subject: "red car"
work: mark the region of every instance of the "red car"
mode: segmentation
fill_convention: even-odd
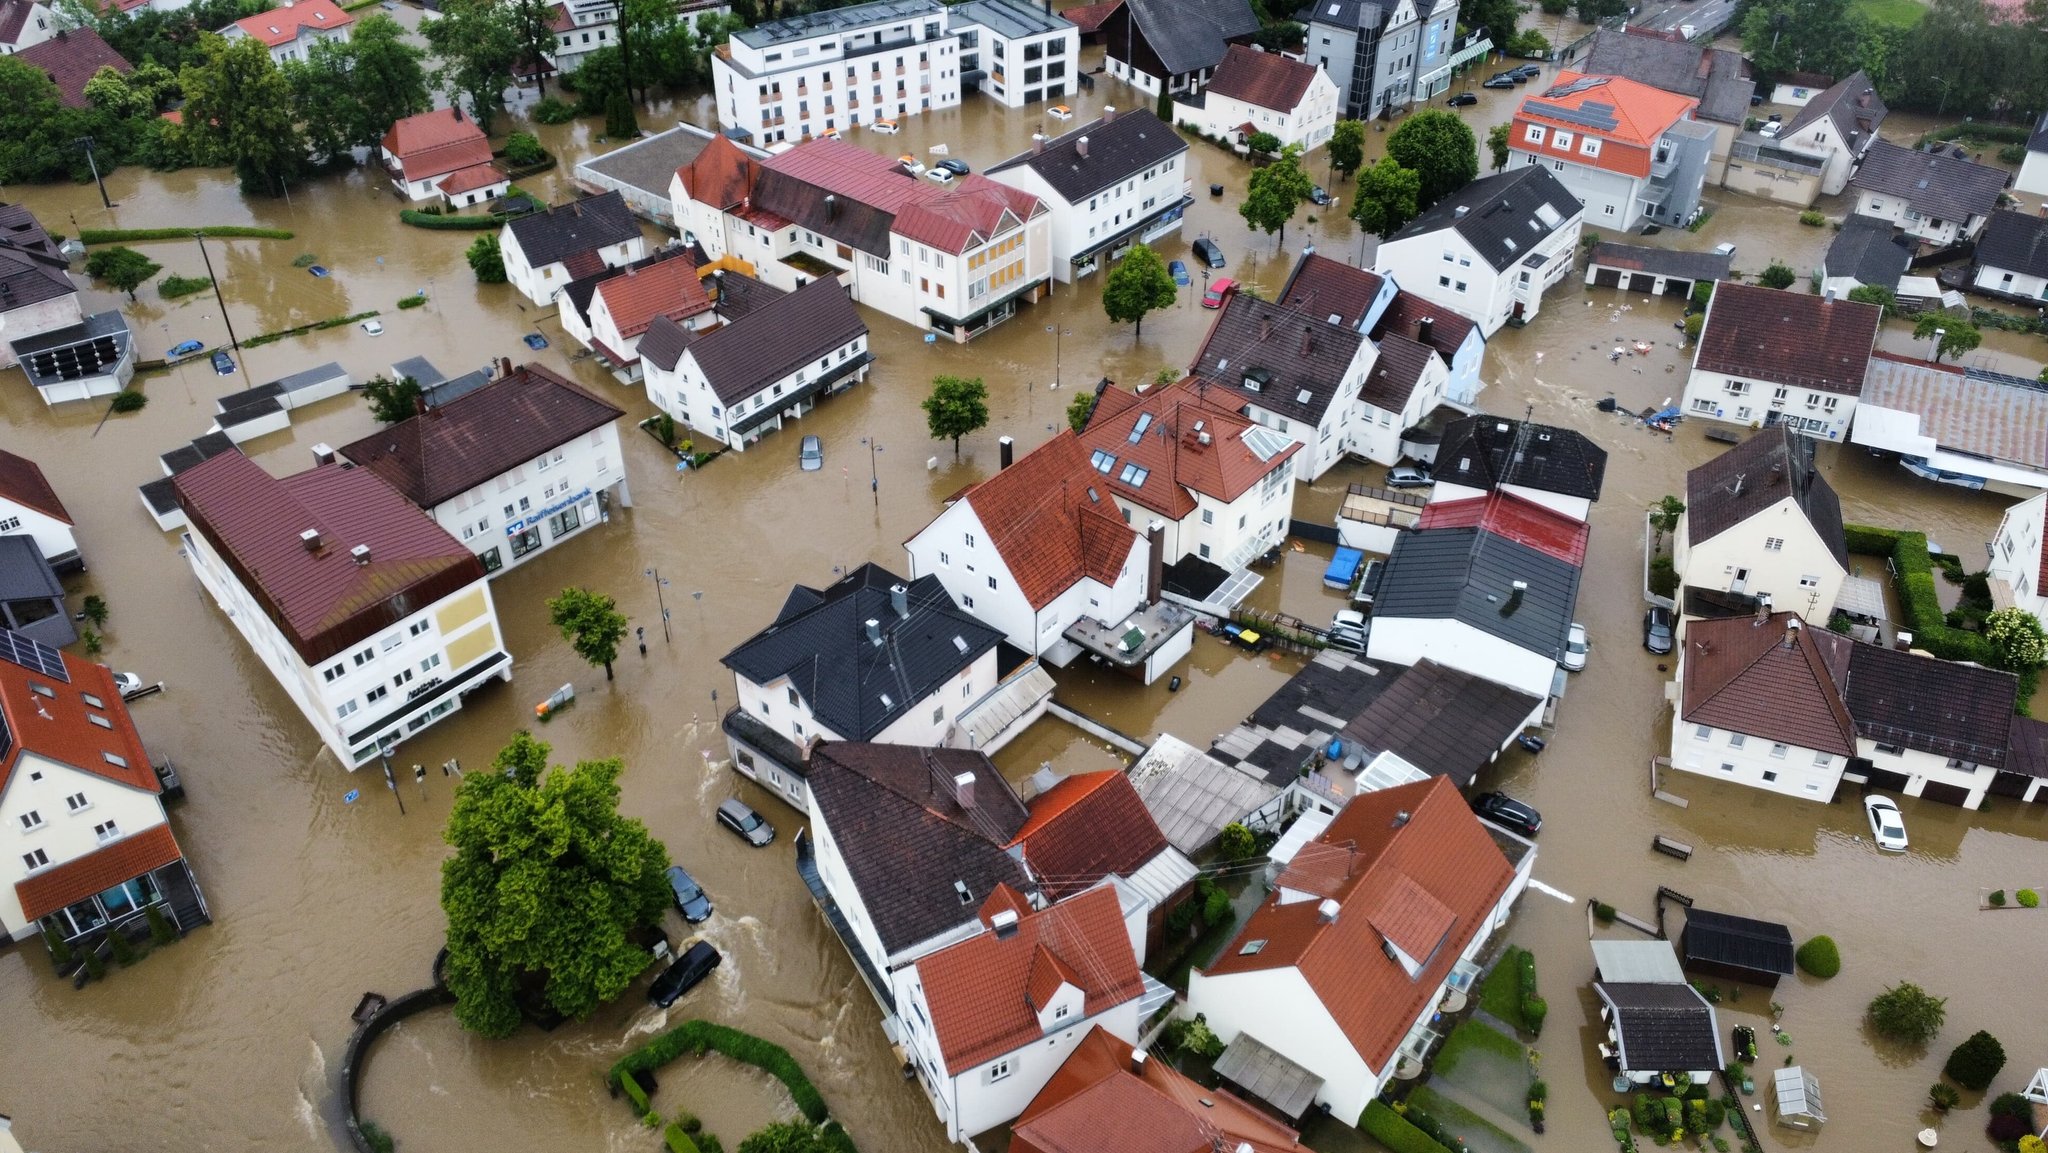
[[[1219,278],[1210,284],[1202,301],[1203,308],[1220,309],[1237,287],[1236,283],[1228,278]]]

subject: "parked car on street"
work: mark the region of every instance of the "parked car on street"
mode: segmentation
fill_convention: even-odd
[[[1457,94],[1451,97],[1446,101],[1447,105],[1452,107],[1473,106],[1478,104],[1478,97],[1474,94],[1467,92]]]
[[[1054,119],[1062,121],[1068,121],[1072,119],[1074,114],[1069,106],[1058,104],[1047,109],[1047,114]]]
[[[1238,285],[1231,278],[1217,278],[1209,284],[1202,301],[1202,307],[1209,309],[1221,309]]]
[[[175,363],[180,360],[196,355],[204,349],[204,342],[197,340],[186,340],[175,345],[166,352],[166,363]]]
[[[894,120],[879,120],[870,125],[870,130],[887,135],[896,135],[899,131],[899,125]]]
[[[688,923],[699,923],[709,918],[714,911],[712,903],[702,889],[681,865],[671,865],[664,873],[671,891],[673,902],[678,912]]]
[[[926,166],[914,156],[909,154],[905,154],[898,157],[898,162],[913,176],[922,175],[926,170]]]
[[[1878,794],[1865,796],[1864,805],[1874,840],[1879,850],[1904,853],[1908,848],[1908,840],[1901,813],[1896,803],[1889,798]]]
[[[719,965],[722,958],[717,949],[707,942],[699,941],[693,944],[658,976],[649,988],[648,997],[650,1003],[666,1009],[711,973]]]
[[[1590,645],[1585,625],[1574,621],[1569,627],[1566,645],[1560,664],[1568,671],[1581,671],[1586,667]]]
[[[1169,263],[1168,270],[1176,285],[1187,286],[1192,282],[1186,263],[1177,259]]]
[[[216,372],[220,375],[226,376],[233,375],[236,371],[236,365],[229,353],[223,350],[217,350],[212,354],[211,362]]]
[[[1329,193],[1321,186],[1317,185],[1312,187],[1309,199],[1315,206],[1326,206],[1330,204],[1332,199]]]
[[[1482,83],[1482,87],[1488,89],[1512,89],[1516,83],[1512,78],[1502,74],[1496,74]]]
[[[1650,652],[1657,655],[1665,655],[1673,650],[1673,623],[1670,611],[1660,606],[1652,606],[1646,613],[1644,624],[1644,646]]]
[[[817,435],[807,435],[801,440],[799,457],[801,471],[817,471],[823,468],[822,442]]]
[[[938,167],[953,173],[957,176],[964,176],[970,174],[971,170],[967,162],[956,158],[949,158],[939,162]]]
[[[1211,239],[1204,237],[1194,241],[1192,247],[1194,254],[1211,269],[1220,269],[1226,266],[1225,257],[1219,245]]]
[[[720,803],[716,813],[717,822],[756,847],[764,847],[774,840],[775,832],[772,826],[752,808],[737,798],[730,798]]]
[[[955,178],[954,173],[944,168],[933,168],[924,173],[925,178],[933,182],[943,185],[950,184]]]
[[[1482,818],[1523,835],[1533,837],[1540,832],[1542,821],[1540,813],[1533,807],[1499,792],[1485,792],[1474,797],[1471,804],[1473,811]]]
[[[1420,468],[1412,466],[1400,466],[1389,470],[1386,483],[1389,488],[1424,487],[1433,485],[1433,480],[1427,472]]]
[[[1524,64],[1510,71],[1510,74],[1525,79],[1532,79],[1541,75],[1542,70],[1540,65],[1532,62]]]

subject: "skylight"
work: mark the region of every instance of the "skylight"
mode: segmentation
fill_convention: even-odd
[[[94,708],[104,708],[103,701],[96,695],[89,693],[81,693],[82,699],[90,706]]]
[[[129,767],[129,763],[123,758],[111,752],[103,752],[102,757],[108,763],[116,767],[123,768]]]
[[[1114,468],[1117,460],[1116,456],[1103,450],[1098,449],[1093,452],[1091,459],[1091,463],[1096,470],[1105,474],[1110,473]]]
[[[1138,466],[1133,463],[1126,463],[1119,476],[1120,481],[1135,488],[1142,486],[1149,475],[1149,470]]]
[[[888,694],[884,693],[878,697],[885,708],[893,708],[894,706],[892,698]]]
[[[962,637],[956,634],[952,639],[957,651],[963,655],[969,651],[969,647]]]
[[[1261,951],[1268,943],[1267,939],[1253,939],[1240,948],[1239,955],[1254,955]]]
[[[111,722],[105,717],[95,713],[87,713],[89,722],[104,729],[111,729]]]
[[[1310,390],[1305,388],[1298,391],[1297,396],[1297,403],[1306,404],[1310,401],[1312,394]]]
[[[1128,437],[1128,442],[1132,444],[1138,443],[1149,427],[1153,418],[1151,413],[1141,413]]]

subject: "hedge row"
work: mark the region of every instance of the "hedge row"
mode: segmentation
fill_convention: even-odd
[[[80,243],[87,245],[148,241],[189,239],[196,233],[212,238],[292,239],[294,232],[287,230],[240,226],[209,226],[197,228],[111,229],[81,229],[79,236]]]
[[[380,310],[373,309],[352,315],[330,318],[288,329],[260,335],[241,342],[243,348],[255,347],[308,332],[341,327],[380,315]]]
[[[1854,524],[1843,527],[1848,552],[1890,558],[1906,627],[1912,632],[1914,645],[1944,660],[1973,662],[1995,668],[1991,646],[1981,635],[1949,627],[1938,597],[1925,533]]]
[[[1446,1147],[1434,1140],[1381,1100],[1375,1099],[1365,1109],[1360,1119],[1359,1127],[1394,1153],[1448,1153]]]
[[[465,230],[476,231],[500,228],[505,221],[495,216],[451,216],[430,214],[411,209],[402,209],[398,215],[402,222],[415,227],[432,230]]]
[[[829,1115],[822,1097],[787,1049],[739,1030],[701,1020],[690,1020],[623,1058],[610,1069],[607,1077],[616,1084],[630,1084],[630,1074],[663,1066],[683,1055],[699,1056],[713,1050],[727,1057],[762,1068],[785,1084],[800,1112],[813,1124],[823,1124]]]

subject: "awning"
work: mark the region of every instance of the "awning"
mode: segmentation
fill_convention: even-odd
[[[1324,1083],[1322,1078],[1264,1045],[1247,1032],[1241,1032],[1214,1064],[1215,1073],[1252,1095],[1266,1102],[1290,1120],[1296,1120],[1307,1110]]]
[[[15,883],[24,919],[30,922],[136,877],[181,859],[182,855],[168,824],[159,824],[123,838],[93,852]]]
[[[1881,584],[1873,578],[1852,575],[1845,577],[1833,608],[1848,615],[1878,621],[1888,620],[1888,615]]]
[[[1019,719],[1029,713],[1055,690],[1055,681],[1042,667],[1034,664],[1027,672],[1010,680],[956,718],[956,722],[968,737],[968,748],[983,749]]]

